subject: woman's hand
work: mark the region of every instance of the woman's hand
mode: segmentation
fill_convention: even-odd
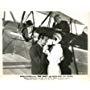
[[[46,53],[44,54],[49,55],[49,53],[50,53],[48,49],[48,45],[45,45],[43,48],[43,53]]]

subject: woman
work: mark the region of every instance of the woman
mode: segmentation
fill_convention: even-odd
[[[49,39],[51,40],[47,41],[51,43],[48,43],[53,45],[51,51],[49,51],[47,47],[49,45],[44,46],[43,52],[47,54],[48,55],[47,58],[49,62],[48,71],[48,75],[61,75],[61,71],[58,64],[63,60],[63,51],[61,47],[60,42],[62,39],[62,38],[61,34],[57,33],[56,33],[53,35],[53,39]]]

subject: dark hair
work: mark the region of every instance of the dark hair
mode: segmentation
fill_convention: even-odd
[[[48,37],[43,34],[39,34],[38,41],[41,37],[41,39],[44,39],[44,37]]]

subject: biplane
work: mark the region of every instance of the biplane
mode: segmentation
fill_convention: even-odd
[[[36,23],[34,13],[36,12],[30,11],[30,13],[25,17],[26,10],[25,12],[24,10],[21,18],[21,21],[19,22],[18,23],[14,16],[12,12],[10,11],[11,16],[13,20],[14,21],[6,20],[5,21],[6,12],[4,12],[4,16],[2,20],[3,28],[2,32],[3,40],[3,70],[4,68],[3,73],[6,74],[31,74],[30,68],[31,68],[30,58],[29,54],[29,50],[31,46],[32,41],[26,42],[24,39],[21,32],[21,28],[23,27],[23,23],[25,23],[28,19],[31,14],[32,16],[32,20],[34,25],[34,27]],[[88,73],[87,69],[88,71],[88,59],[87,61],[88,56],[87,37],[82,39],[82,40],[81,39],[81,37],[86,37],[82,35],[78,35],[78,27],[77,29],[76,25],[83,25],[81,26],[85,25],[81,22],[63,13],[59,11],[36,11],[37,14],[38,12],[38,14],[43,16],[44,15],[45,17],[43,21],[41,21],[41,24],[37,27],[43,27],[44,22],[45,23],[48,19],[47,25],[44,26],[44,27],[51,28],[53,27],[51,26],[54,16],[58,14],[60,15],[61,19],[67,21],[70,26],[70,32],[73,33],[73,26],[72,26],[74,23],[74,28],[76,29],[76,33],[73,34],[77,36],[77,38],[73,38],[72,41],[73,43],[71,44],[72,48],[73,56],[74,54],[73,58],[73,61],[70,66],[71,70],[72,70],[72,74],[76,74],[81,75],[86,74]],[[79,42],[81,41],[82,41],[83,42]]]

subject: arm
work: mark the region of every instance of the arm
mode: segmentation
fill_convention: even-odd
[[[47,59],[45,54],[44,53],[38,54],[41,52],[36,48],[38,47],[31,47],[30,52],[30,54],[31,60],[39,64],[48,63],[44,60]]]
[[[43,48],[43,53],[44,53],[48,56],[50,53],[48,49],[48,45],[45,45]]]

